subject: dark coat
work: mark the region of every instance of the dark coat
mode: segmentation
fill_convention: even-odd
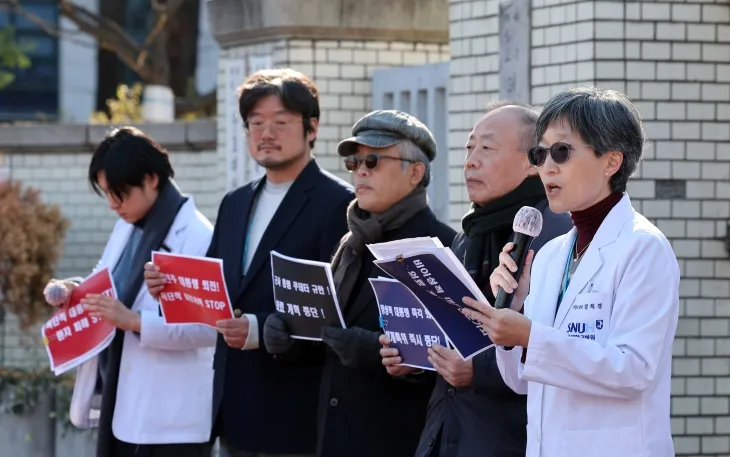
[[[259,244],[246,275],[242,276],[242,257],[249,224],[249,215],[255,195],[263,181],[262,177],[228,194],[221,203],[208,256],[223,259],[225,280],[234,310],[257,315],[259,330],[259,349],[245,351],[229,347],[219,334],[214,360],[213,436],[224,435],[231,446],[251,452],[297,454],[314,454],[316,445],[316,412],[321,366],[283,362],[267,353],[263,341],[263,326],[267,317],[275,311],[270,256],[271,250],[296,258],[328,262],[340,240],[347,231],[346,208],[354,198],[353,187],[323,170],[312,160],[294,182],[277,210]]]
[[[516,394],[505,384],[497,367],[495,349],[488,349],[473,358],[473,383],[470,387],[455,388],[439,375],[428,406],[427,419],[415,457],[524,457],[526,450],[526,396]],[[547,200],[534,206],[543,213],[543,231],[533,242],[531,248],[537,252],[546,242],[568,232],[573,226],[568,214],[553,214],[547,206]],[[468,239],[462,231],[451,245],[456,257],[463,261],[468,244]]]
[[[345,367],[333,351],[327,347],[320,394],[318,421],[318,457],[408,457],[414,454],[425,420],[427,403],[433,389],[435,378],[435,372],[425,372],[415,384],[390,376],[381,364],[368,369],[357,369]],[[366,249],[360,276],[350,298],[342,310],[346,326],[381,332],[377,301],[367,278],[389,276],[373,264],[374,257]],[[444,246],[450,246],[456,233],[452,228],[437,220],[431,209],[427,208],[418,213],[399,229],[384,233],[381,242],[424,236],[438,237]]]

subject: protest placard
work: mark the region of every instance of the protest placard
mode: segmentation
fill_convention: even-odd
[[[208,258],[159,252],[152,252],[152,262],[159,267],[166,279],[165,285],[159,296],[160,307],[164,319],[167,324],[201,324],[216,328],[218,320],[233,319],[233,311],[223,274],[222,259]]]
[[[108,321],[89,315],[80,301],[89,294],[99,294],[117,298],[117,292],[107,267],[87,277],[71,294],[68,306],[61,307],[41,328],[41,335],[49,360],[51,369],[57,376],[79,365],[95,356],[106,348],[111,342],[117,329]]]
[[[344,322],[334,289],[331,267],[328,263],[292,258],[271,250],[272,276],[276,311],[280,313],[290,329],[292,338],[321,341],[320,331],[323,326],[336,326],[345,328]]]
[[[412,240],[406,239],[389,243],[386,257],[378,259],[378,244],[370,245],[370,250],[376,254],[375,264],[414,293],[443,331],[454,348],[465,361],[479,353],[494,346],[482,324],[465,316],[459,309],[467,306],[461,301],[464,296],[485,302],[486,299],[452,251],[433,242],[431,247],[426,247],[421,239],[416,243]],[[400,254],[393,255],[400,247]]]
[[[427,310],[410,290],[398,281],[390,278],[370,278],[370,283],[374,291],[378,305],[382,328],[391,341],[390,347],[397,348],[402,359],[402,365],[429,370],[435,370],[428,360],[428,348],[436,344],[446,347],[446,337]]]

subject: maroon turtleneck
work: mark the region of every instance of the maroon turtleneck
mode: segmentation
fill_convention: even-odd
[[[581,253],[591,241],[603,221],[611,210],[622,198],[624,194],[619,192],[613,192],[603,200],[584,210],[573,212],[571,214],[571,218],[577,231],[576,253]]]

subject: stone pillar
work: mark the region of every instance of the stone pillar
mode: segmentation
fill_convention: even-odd
[[[237,141],[235,129],[241,126],[233,123],[228,115],[237,109],[231,91],[236,84],[225,74],[231,62],[246,62],[238,83],[257,66],[290,67],[313,77],[319,89],[322,114],[315,152],[318,161],[324,168],[349,181],[349,176],[336,152],[336,145],[341,139],[350,136],[353,123],[371,109],[371,77],[374,70],[385,67],[416,65],[448,60],[448,0],[349,0],[335,2],[324,0],[244,0],[210,0],[209,11],[214,35],[221,47],[218,93],[219,119],[218,146],[221,176],[225,176],[232,166],[230,154]],[[245,148],[242,155],[249,158]]]
[[[529,75],[531,91],[529,102],[540,107],[559,89],[587,84],[624,91],[639,105],[650,141],[642,167],[628,185],[635,207],[654,222],[672,242],[682,270],[680,317],[674,348],[672,395],[672,422],[677,456],[730,454],[730,337],[730,264],[725,246],[730,208],[730,52],[730,7],[727,3],[702,0],[689,2],[651,1],[593,1],[533,0],[531,7],[531,67]],[[499,0],[450,0],[452,49],[450,115],[453,177],[461,166],[460,154],[467,134],[488,100],[497,99],[500,93]],[[466,209],[467,200],[462,180],[452,179],[452,202]]]

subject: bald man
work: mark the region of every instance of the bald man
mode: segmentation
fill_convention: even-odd
[[[456,237],[451,248],[490,302],[495,302],[489,283],[489,276],[499,264],[498,254],[513,234],[512,225],[515,215],[523,205],[535,207],[543,213],[543,230],[531,246],[536,252],[549,240],[568,232],[573,226],[568,214],[557,215],[549,211],[544,187],[537,174],[537,170],[529,164],[526,152],[534,143],[535,128],[538,115],[531,107],[513,102],[499,102],[489,105],[486,114],[475,124],[466,144],[464,172],[471,208],[462,220],[462,231]],[[429,403],[426,422],[415,457],[524,457],[526,444],[526,396],[515,394],[504,382],[498,370],[493,347],[465,362],[453,349],[437,346],[429,349],[430,359],[439,375]],[[392,375],[403,376],[413,369],[395,365],[399,360],[396,349],[382,349],[383,363]]]

